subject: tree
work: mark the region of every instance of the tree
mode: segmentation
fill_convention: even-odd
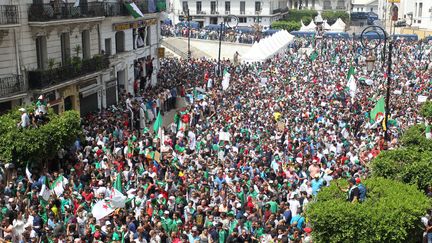
[[[4,115],[0,116],[0,146],[0,161],[18,163],[17,166],[24,166],[28,161],[36,163],[54,158],[59,150],[71,146],[76,139],[81,135],[82,131],[80,127],[80,119],[79,114],[75,111],[67,111],[58,116],[50,110],[48,114],[49,122],[36,128],[28,128],[22,129],[16,126],[20,119],[20,112],[16,109]],[[32,110],[35,108],[29,106],[27,110]]]
[[[347,12],[343,11],[323,11],[322,14],[322,18],[328,21],[326,22],[330,25],[334,24],[338,18],[341,18],[342,21],[347,24],[349,23],[349,15]]]
[[[318,194],[317,201],[310,204],[306,210],[306,215],[314,230],[313,235],[314,242],[417,242],[421,240],[422,236],[422,230],[419,219],[431,205],[431,201],[413,185],[409,185],[396,181],[378,177],[366,180],[364,183],[367,188],[367,199],[362,203],[351,203],[346,200],[346,193],[341,192],[333,182],[330,187],[323,188]]]

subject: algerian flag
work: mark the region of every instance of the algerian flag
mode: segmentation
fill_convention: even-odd
[[[357,86],[356,82],[354,78],[354,67],[351,65],[348,72],[347,77],[348,80],[347,85],[348,89],[349,87],[350,96],[353,98],[355,95],[357,91]]]
[[[25,170],[27,178],[30,183],[33,183],[33,181],[31,177],[32,177],[32,175],[28,168],[28,162],[26,166],[26,172]]]
[[[230,82],[230,75],[227,69],[224,69],[223,73],[222,88],[223,90],[227,90],[229,86]]]
[[[41,196],[43,200],[48,201],[50,196],[51,192],[47,187],[45,184],[42,184],[41,190],[39,194],[40,198]]]
[[[122,189],[121,175],[119,172],[116,177],[116,180],[114,181],[113,188],[121,193]]]
[[[370,114],[370,118],[372,122],[379,120],[380,120],[381,117],[384,117],[385,109],[385,104],[384,97],[381,97],[378,101],[375,106],[372,110]]]
[[[432,139],[431,127],[429,123],[428,122],[427,120],[425,123],[426,127],[425,132],[427,140],[428,139]]]
[[[98,220],[99,220],[107,216],[113,212],[114,212],[115,208],[111,206],[109,201],[107,200],[99,200],[92,208],[92,215]]]
[[[59,176],[52,184],[51,186],[51,190],[53,190],[58,197],[61,196],[64,191],[63,184],[63,180],[64,180],[63,176]]]
[[[160,127],[162,126],[163,121],[160,111],[159,111],[158,115],[155,122],[154,121],[153,128],[154,132],[158,132]]]
[[[139,18],[144,16],[144,15],[141,11],[136,5],[136,4],[132,2],[133,3],[125,3],[125,6],[129,13],[135,18]]]
[[[309,57],[312,62],[316,60],[315,59],[318,57],[318,53],[319,52],[315,51],[314,52],[313,51]]]
[[[110,197],[111,206],[114,208],[124,208],[126,203],[127,197],[125,196],[119,191],[112,187]]]

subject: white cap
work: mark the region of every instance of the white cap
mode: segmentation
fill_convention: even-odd
[[[26,109],[24,108],[20,108],[19,111],[24,112],[26,112]]]

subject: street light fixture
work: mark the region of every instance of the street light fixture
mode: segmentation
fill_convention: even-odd
[[[374,26],[369,26],[363,30],[360,36],[360,39],[362,46],[372,52],[378,49],[382,42],[384,46],[382,50],[383,54],[383,65],[385,61],[385,57],[387,46],[388,41],[388,49],[387,70],[386,74],[387,78],[386,96],[385,103],[385,113],[383,122],[386,126],[384,131],[385,135],[386,142],[390,140],[387,127],[387,123],[390,113],[390,103],[389,105],[390,97],[392,64],[393,42],[382,27],[373,25]],[[367,57],[367,70],[372,71],[375,65],[376,58],[372,54]],[[376,33],[378,36],[377,42],[365,40],[368,33]]]
[[[372,53],[368,55],[366,59],[367,69],[368,72],[372,72],[374,68],[375,64],[376,58],[373,53],[372,55]]]
[[[229,28],[235,29],[238,25],[238,17],[234,15],[228,15],[226,18],[224,17],[222,22],[220,23],[219,36],[219,42],[218,61],[218,76],[220,77],[222,76],[221,63],[220,65],[221,55],[221,51],[222,35],[225,34],[226,29]],[[233,25],[233,21],[234,19],[234,23]],[[231,25],[229,24],[231,21]]]

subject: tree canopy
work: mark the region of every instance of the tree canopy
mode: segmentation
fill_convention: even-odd
[[[346,194],[339,190],[334,182],[330,186],[323,189],[318,193],[317,202],[309,204],[306,210],[306,214],[313,229],[313,236],[314,242],[417,242],[422,236],[422,232],[420,218],[431,205],[431,201],[420,191],[413,185],[409,185],[396,181],[377,177],[366,180],[364,183],[367,188],[367,199],[362,203],[351,203],[346,200]],[[340,185],[346,185],[346,182],[341,182]]]
[[[75,111],[67,111],[59,115],[55,114],[50,110],[48,114],[49,122],[36,128],[27,128],[23,129],[16,126],[20,119],[20,112],[16,109],[4,115],[0,116],[0,161],[17,163],[22,165],[30,161],[35,162],[54,158],[59,150],[72,145],[75,140],[80,136],[81,132],[79,114]],[[31,106],[26,110],[32,110]]]

